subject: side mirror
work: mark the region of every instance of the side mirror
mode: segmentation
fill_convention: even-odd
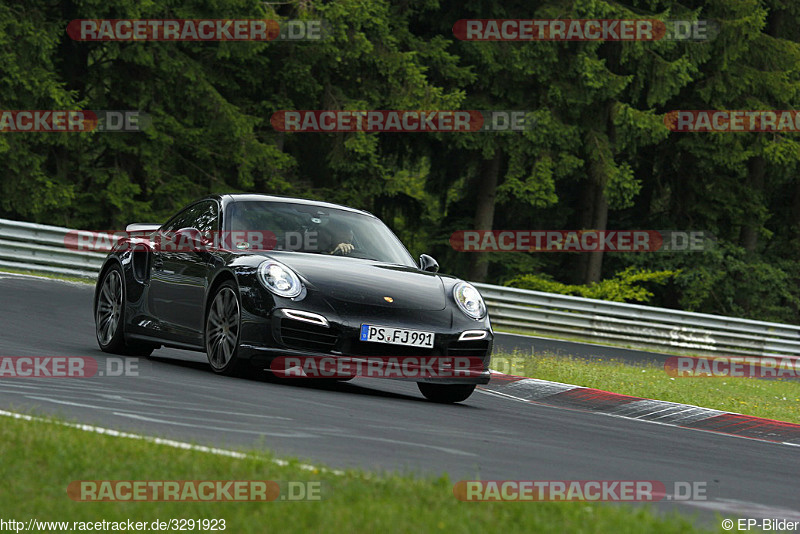
[[[175,232],[173,239],[177,246],[178,251],[191,251],[199,253],[207,251],[207,246],[209,242],[197,228],[184,228]]]
[[[439,268],[438,262],[431,256],[426,254],[421,254],[419,261],[421,270],[429,272],[438,272]]]

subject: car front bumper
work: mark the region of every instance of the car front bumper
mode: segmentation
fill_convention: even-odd
[[[254,368],[270,368],[277,358],[345,359],[352,362],[374,361],[378,359],[400,361],[408,371],[398,374],[386,373],[386,378],[443,384],[486,384],[490,378],[489,366],[493,342],[493,333],[487,319],[483,322],[453,324],[450,310],[380,317],[349,317],[345,319],[330,313],[323,316],[327,324],[313,323],[311,316],[306,320],[298,320],[292,309],[278,308],[266,318],[248,314],[243,315],[240,358],[249,359]],[[361,324],[374,324],[434,332],[433,348],[423,348],[392,344],[360,341]],[[413,373],[414,366],[419,362],[423,367],[432,360],[446,367],[448,361],[458,361],[457,366],[469,363],[468,372],[448,372],[439,367],[437,372]],[[464,332],[485,332],[483,339],[464,339]],[[315,313],[304,310],[305,314],[320,315]],[[363,376],[376,376],[380,374],[369,373]]]

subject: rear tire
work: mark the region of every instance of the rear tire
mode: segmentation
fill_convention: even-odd
[[[125,317],[125,294],[122,270],[118,265],[114,265],[106,271],[100,284],[95,303],[96,336],[100,349],[105,352],[115,354],[146,357],[150,355],[156,347],[150,344],[126,341],[124,333]]]
[[[417,384],[420,391],[428,400],[439,403],[455,403],[464,401],[472,394],[476,387],[476,384],[441,384],[421,383]]]

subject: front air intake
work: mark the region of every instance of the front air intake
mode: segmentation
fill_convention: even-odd
[[[297,349],[318,351],[319,352],[329,352],[335,347],[337,340],[337,335],[331,328],[299,320],[286,318],[281,318],[280,331],[281,342],[288,347]]]

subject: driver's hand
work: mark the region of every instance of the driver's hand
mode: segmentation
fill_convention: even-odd
[[[346,255],[352,252],[355,248],[353,244],[347,243],[339,243],[336,247],[330,254],[337,254]]]

